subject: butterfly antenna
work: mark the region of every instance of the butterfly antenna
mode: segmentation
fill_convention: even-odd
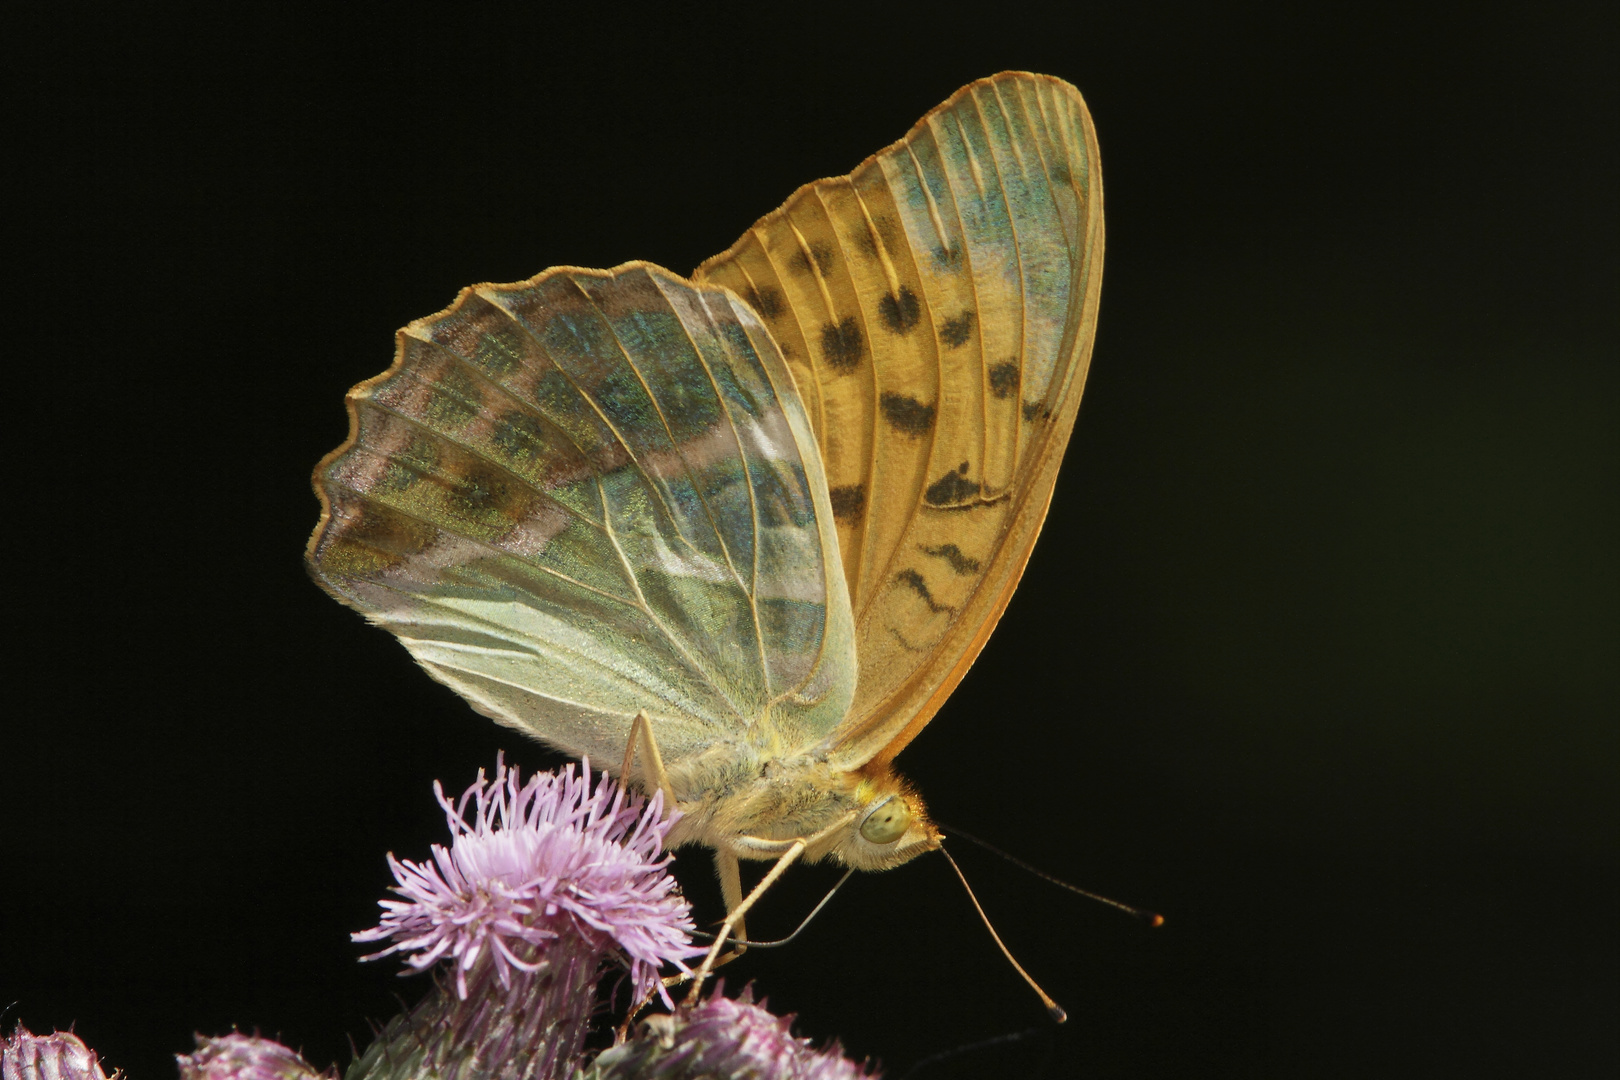
[[[919,1073],[935,1064],[982,1050],[1013,1043],[1019,1042],[1045,1034],[1049,1029],[1030,1028],[1026,1030],[1001,1035],[956,1047],[930,1055],[918,1061],[906,1072],[900,1075],[899,1080],[909,1080]]]
[[[1018,962],[998,935],[972,890],[959,866],[944,847],[939,847],[939,851],[947,860],[958,877],[991,936],[1008,961],[1040,998],[1054,1022],[1061,1023],[1066,1022],[1067,1014],[1033,979]]]
[[[1152,927],[1162,926],[1165,921],[1161,914],[1124,903],[1081,888],[1060,879],[961,829],[945,826],[935,822],[941,830],[951,835],[958,836],[991,852],[1035,876],[1074,893],[1116,909],[1142,920]]]
[[[785,946],[794,940],[824,908],[843,884],[855,873],[853,866],[838,880],[809,914],[804,918],[796,929],[786,937],[775,941],[761,942],[744,940],[733,937],[728,939],[730,944],[753,948],[773,948]],[[712,940],[714,934],[701,931],[693,931],[693,936]]]

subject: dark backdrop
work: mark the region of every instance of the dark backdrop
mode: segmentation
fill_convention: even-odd
[[[463,284],[639,258],[689,270],[806,180],[847,171],[966,81],[1009,67],[1051,72],[1079,85],[1094,111],[1107,181],[1108,257],[1092,378],[1043,539],[1000,629],[952,701],[900,761],[940,814],[1077,883],[1167,912],[1156,933],[967,849],[960,856],[1007,939],[1074,1017],[1056,1030],[996,954],[940,859],[857,880],[799,947],[737,965],[809,1034],[882,1059],[896,1076],[928,1055],[1011,1032],[1030,1035],[919,1074],[1090,1076],[1613,1076],[1617,1051],[1617,681],[1616,56],[1613,5],[1443,8],[1112,4],[871,13],[571,6],[378,11],[205,4],[190,8],[11,8],[7,67],[8,250],[6,445],[10,689],[3,746],[5,861],[0,887],[0,1005],[36,1030],[71,1025],[134,1080],[169,1077],[192,1032],[260,1027],[329,1065],[420,989],[345,939],[374,919],[388,851],[420,857],[443,832],[429,782],[460,787],[501,748],[530,769],[554,759],[473,713],[305,579],[299,553],[317,512],[307,473],[344,435],[343,390],[389,363],[395,327],[443,307]],[[786,929],[830,876],[808,869],[769,901],[756,931]],[[700,856],[685,875],[708,914],[716,901]]]

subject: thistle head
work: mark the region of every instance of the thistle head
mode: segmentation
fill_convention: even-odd
[[[735,999],[727,999],[719,986],[712,995],[689,1008],[683,1007],[670,1015],[649,1017],[630,1040],[601,1053],[580,1080],[686,1080],[698,1077],[757,1078],[761,1080],[873,1080],[878,1074],[844,1057],[837,1042],[819,1050],[791,1033],[792,1016],[778,1017],[754,1000],[749,987]]]
[[[215,1037],[195,1036],[196,1048],[193,1053],[176,1055],[181,1080],[336,1080],[335,1072],[319,1073],[298,1052],[273,1040],[236,1033]]]
[[[0,1038],[0,1076],[5,1080],[109,1080],[99,1061],[98,1055],[73,1033],[60,1031],[47,1035],[34,1035],[19,1023],[10,1037]],[[118,1080],[123,1075],[115,1069],[112,1080]]]
[[[588,761],[557,773],[538,773],[526,783],[499,758],[493,780],[480,771],[478,780],[453,804],[435,782],[435,795],[445,812],[452,838],[449,847],[433,845],[431,861],[389,859],[399,899],[382,900],[384,914],[377,927],[352,935],[357,942],[391,941],[368,960],[399,952],[410,969],[423,971],[443,960],[452,967],[457,996],[467,999],[469,973],[482,962],[492,965],[503,986],[510,986],[514,971],[533,973],[543,965],[546,952],[559,942],[598,953],[617,954],[628,968],[637,1001],[663,990],[657,971],[666,963],[686,971],[685,960],[702,953],[691,945],[691,908],[666,870],[670,857],[662,847],[677,814],[664,815],[661,794],[648,800],[613,783],[604,773],[593,786]]]

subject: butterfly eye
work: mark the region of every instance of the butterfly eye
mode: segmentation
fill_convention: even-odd
[[[910,822],[911,816],[904,800],[892,797],[870,813],[860,827],[860,834],[871,843],[884,845],[893,843],[904,834]]]

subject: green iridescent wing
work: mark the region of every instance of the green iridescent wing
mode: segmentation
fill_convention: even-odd
[[[855,671],[852,624],[822,468],[805,412],[778,349],[753,312],[721,287],[697,287],[655,266],[634,262],[607,272],[556,267],[525,283],[469,287],[448,310],[400,330],[394,365],[350,392],[351,437],[318,466],[313,480],[324,511],[307,550],[308,567],[324,589],[397,635],[424,667],[486,714],[565,750],[615,766],[634,714],[647,709],[664,755],[674,761],[766,722],[772,742],[805,746],[837,727],[852,699]]]

